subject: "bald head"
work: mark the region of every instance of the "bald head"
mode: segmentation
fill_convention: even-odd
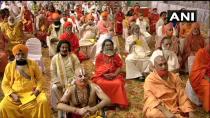
[[[154,66],[156,70],[168,70],[168,66],[167,61],[164,56],[159,56],[161,55],[157,56],[154,60]]]

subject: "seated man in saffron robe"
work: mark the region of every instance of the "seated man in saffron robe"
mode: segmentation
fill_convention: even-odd
[[[112,41],[113,40],[107,39],[103,42],[102,46],[102,50],[100,54],[96,57],[96,67],[95,74],[92,81],[100,86],[105,93],[109,96],[113,104],[115,104],[121,108],[127,108],[128,106],[128,100],[124,86],[125,86],[125,76],[121,71],[123,66],[123,62],[120,56],[114,52],[114,45]]]
[[[209,44],[204,48],[199,49],[196,55],[190,76],[190,82],[194,91],[200,100],[202,104],[203,108],[206,112],[210,112],[210,36],[209,38]]]
[[[67,112],[67,118],[83,118],[86,116],[92,116],[93,114],[97,114],[97,112],[105,106],[110,104],[111,102],[110,98],[105,94],[99,86],[95,84],[88,80],[89,78],[84,68],[82,66],[81,68],[77,68],[74,75],[75,75],[75,78],[74,85],[67,89],[64,94],[57,106],[58,109],[63,111]],[[100,100],[100,102],[98,102],[98,97]],[[92,117],[96,118],[94,116]],[[69,104],[70,102],[70,106]]]
[[[192,26],[192,23],[186,22],[181,22],[183,23],[179,23],[180,31],[179,29],[179,34],[178,34],[180,42],[180,46],[181,54],[183,52],[185,48],[184,47],[185,42],[187,38],[190,34]]]
[[[178,118],[189,117],[191,118],[194,117],[193,108],[183,89],[181,85],[181,80],[179,76],[177,75],[168,71],[168,68],[167,61],[164,56],[157,56],[154,61],[154,66],[155,70],[148,75],[144,84],[144,96],[145,102],[143,110],[144,116],[145,117],[154,118],[158,117],[159,118],[165,118],[165,117],[169,118],[173,118],[178,117]]]
[[[196,22],[194,23],[192,23],[190,34],[189,34],[184,43],[184,47],[183,50],[184,48],[182,55],[181,55],[182,57],[181,68],[186,70],[183,71],[188,72],[187,63],[188,65],[188,58],[191,56],[195,56],[195,54],[200,48],[204,48],[205,44],[205,39],[201,33],[200,28],[200,24]]]
[[[79,50],[79,39],[76,34],[72,32],[72,26],[73,26],[71,22],[65,22],[64,27],[64,33],[60,35],[60,40],[66,40],[70,42],[71,44],[71,48],[72,52],[76,54],[80,61],[81,62],[87,59],[87,56]]]
[[[21,44],[17,44],[12,50],[12,51],[15,57],[15,60],[9,63],[6,67],[2,83],[2,89],[4,93],[4,97],[0,104],[0,118],[32,118],[51,118],[51,113],[48,100],[47,99],[46,95],[43,89],[45,81],[45,79],[42,74],[42,73],[39,69],[39,67],[36,62],[31,60],[27,59],[28,49],[25,45]]]

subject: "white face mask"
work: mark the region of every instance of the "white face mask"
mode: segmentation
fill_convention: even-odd
[[[161,49],[162,47],[162,50],[167,51],[169,51],[169,49],[168,49],[162,45]]]

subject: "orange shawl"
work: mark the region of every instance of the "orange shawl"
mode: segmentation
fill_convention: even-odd
[[[155,70],[154,72],[150,73],[147,77],[144,84],[144,96],[145,102],[144,106],[143,111],[145,114],[150,108],[150,110],[153,109],[160,104],[164,105],[167,108],[173,113],[179,113],[184,112],[184,113],[188,112],[193,111],[193,109],[191,105],[189,100],[184,92],[184,90],[181,86],[181,79],[176,75],[172,73],[169,74],[170,79],[167,80],[167,81],[160,78],[160,77]]]
[[[190,76],[190,81],[193,89],[198,97],[202,102],[204,110],[209,112],[210,110],[210,82],[203,78],[206,76],[209,77],[210,75],[210,55],[207,51],[206,48],[201,48],[196,54],[195,60],[192,69]]]

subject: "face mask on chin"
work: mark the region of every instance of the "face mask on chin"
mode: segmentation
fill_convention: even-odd
[[[109,49],[107,50],[105,50],[104,53],[105,54],[109,56],[113,56],[114,55],[114,51]]]
[[[196,36],[196,35],[200,34],[196,31],[195,31],[191,33],[193,34],[192,35]]]
[[[21,66],[23,66],[27,64],[27,60],[16,60],[16,65]]]
[[[169,49],[163,46],[161,47],[164,52],[166,52],[170,51],[170,47]]]
[[[55,31],[59,31],[60,27],[56,28],[55,27]]]
[[[168,71],[166,70],[156,70],[158,74],[161,78],[164,77],[168,77]]]

